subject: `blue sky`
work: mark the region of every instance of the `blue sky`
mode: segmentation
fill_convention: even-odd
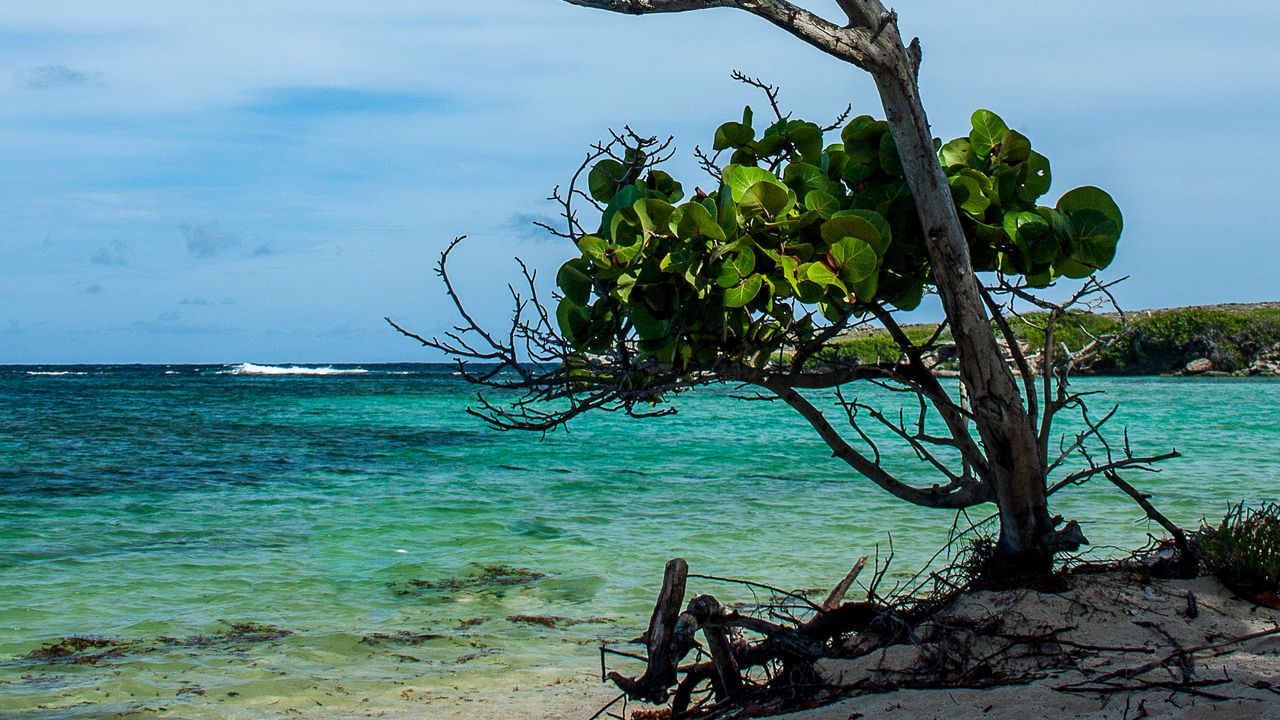
[[[381,318],[388,314],[429,335],[452,321],[431,263],[453,235],[471,235],[455,261],[461,289],[490,321],[502,321],[504,284],[516,275],[515,254],[550,274],[572,249],[528,226],[528,219],[556,212],[543,198],[576,167],[588,144],[624,122],[648,134],[675,134],[681,153],[673,171],[698,181],[690,152],[759,95],[728,78],[735,68],[783,86],[784,100],[799,116],[825,121],[851,101],[859,112],[879,113],[870,79],[744,13],[724,10],[638,18],[585,10],[554,0],[225,1],[43,0],[0,7],[0,362],[310,362],[436,360],[388,330]],[[1126,213],[1125,237],[1109,276],[1132,275],[1118,295],[1127,308],[1276,299],[1280,100],[1280,3],[955,2],[922,0],[898,6],[904,33],[922,36],[925,54],[921,89],[937,136],[962,136],[973,108],[990,107],[1027,135],[1054,162],[1054,196],[1086,182],[1109,189]],[[835,18],[834,1],[801,3]]]

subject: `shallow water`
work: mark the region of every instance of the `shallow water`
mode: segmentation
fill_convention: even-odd
[[[784,406],[736,401],[723,389],[682,396],[675,417],[643,421],[602,414],[546,438],[490,431],[463,412],[473,393],[444,366],[372,366],[296,374],[249,366],[0,368],[0,716],[20,718],[177,717],[271,717],[412,708],[594,671],[598,639],[632,637],[643,628],[665,559],[683,555],[696,572],[743,577],[794,587],[829,587],[860,554],[895,545],[894,575],[908,576],[947,539],[955,514],[902,505],[833,461],[816,435]],[[1135,452],[1181,451],[1158,475],[1130,474],[1180,524],[1219,514],[1231,503],[1280,496],[1280,382],[1263,379],[1081,379],[1081,388],[1107,392],[1094,407],[1120,403],[1114,434],[1126,425]],[[1081,521],[1096,547],[1141,545],[1149,528],[1131,502],[1097,483],[1063,492],[1054,509]],[[100,639],[102,646],[61,654],[55,644],[72,635]],[[920,476],[912,455],[885,455],[885,464]],[[550,628],[527,616],[559,617]]]

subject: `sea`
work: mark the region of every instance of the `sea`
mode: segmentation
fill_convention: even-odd
[[[848,470],[794,412],[735,387],[713,387],[665,399],[675,415],[641,420],[602,411],[547,434],[496,431],[466,410],[477,403],[476,391],[449,365],[242,365],[0,366],[0,717],[8,719],[365,717],[405,711],[432,718],[432,708],[600,674],[600,643],[632,639],[643,631],[668,558],[684,557],[696,575],[690,589],[744,602],[768,591],[710,578],[740,578],[794,590],[830,588],[862,554],[884,569],[881,592],[908,582],[941,550],[934,566],[964,544],[948,542],[992,511],[984,506],[961,513],[906,506]],[[1280,497],[1280,380],[1201,378],[1080,378],[1095,419],[1111,411],[1112,451],[1149,455],[1176,449],[1182,456],[1126,477],[1183,528],[1220,519],[1230,506]],[[1081,522],[1096,558],[1126,553],[1160,532],[1133,502],[1100,479],[1054,495],[1053,510]],[[881,441],[881,463],[924,486],[937,480],[909,448]],[[858,402],[893,407],[902,398],[872,386],[859,389]],[[1082,429],[1065,423],[1054,447]]]

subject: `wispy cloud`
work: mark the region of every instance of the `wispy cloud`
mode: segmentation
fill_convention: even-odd
[[[242,243],[235,233],[223,229],[218,222],[210,222],[194,225],[182,224],[179,228],[185,240],[187,249],[191,256],[199,258],[212,258],[237,247]]]
[[[444,107],[447,103],[443,96],[421,93],[384,92],[342,87],[284,87],[263,91],[255,101],[244,108],[254,113],[286,119],[291,118],[359,114],[406,114]]]
[[[202,298],[184,298],[179,301],[178,305],[189,306],[203,307],[220,306],[226,306],[233,305],[237,302],[232,298],[228,297],[221,300],[213,300]]]
[[[527,239],[540,240],[554,240],[558,237],[542,226],[557,227],[556,219],[547,215],[528,213],[514,213],[509,216],[505,225],[505,229],[512,231],[519,237]]]
[[[62,87],[75,87],[98,84],[102,83],[103,75],[99,72],[93,72],[77,69],[61,64],[51,64],[25,69],[17,73],[17,80],[19,84],[28,89],[35,90],[44,90]]]

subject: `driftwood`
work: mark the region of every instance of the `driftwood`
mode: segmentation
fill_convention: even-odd
[[[827,654],[831,640],[866,629],[887,610],[872,602],[841,602],[868,559],[863,556],[820,606],[799,594],[769,588],[779,596],[799,601],[813,613],[807,620],[793,624],[783,624],[728,608],[709,593],[693,597],[681,613],[688,578],[705,576],[689,576],[687,562],[678,558],[667,563],[663,583],[647,632],[637,640],[648,647],[645,671],[637,678],[610,671],[606,675],[629,699],[659,704],[669,701],[673,718],[688,713],[699,687],[709,682],[716,703],[736,698],[753,683],[748,677],[750,669],[775,664],[793,675],[812,665],[815,660]],[[682,665],[684,658],[696,647],[707,659]],[[639,655],[602,647],[602,653],[640,659]],[[757,583],[719,578],[711,579],[765,588]],[[705,650],[695,638],[699,632],[705,640]],[[744,633],[760,636],[751,642]]]
[[[693,645],[684,646],[691,639],[677,633],[679,618],[679,609],[684,597],[689,565],[683,559],[677,558],[668,562],[665,569],[663,584],[647,630],[644,636],[649,652],[646,672],[638,679],[629,678],[613,671],[606,676],[632,699],[658,704],[667,701],[670,687],[675,684],[677,664]]]

